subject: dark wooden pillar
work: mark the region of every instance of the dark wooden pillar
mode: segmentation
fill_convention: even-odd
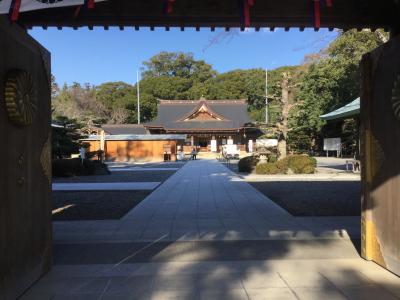
[[[379,264],[400,276],[400,161],[399,157],[400,147],[400,37],[395,37],[379,48],[364,56],[362,63],[362,77],[363,83],[361,97],[361,147],[362,169],[362,256]]]
[[[51,268],[52,248],[51,235],[52,231],[51,220],[51,199],[50,195],[51,177],[51,167],[50,154],[51,148],[50,125],[51,120],[50,101],[50,54],[22,29],[15,24],[11,24],[6,17],[0,17],[0,136],[1,140],[0,155],[0,299],[15,299]]]

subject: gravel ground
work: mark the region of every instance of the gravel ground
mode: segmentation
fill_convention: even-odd
[[[76,183],[107,182],[163,182],[176,172],[175,170],[163,170],[161,171],[137,171],[119,172],[115,172],[110,175],[88,176],[80,176],[65,178],[53,178],[53,183]]]
[[[53,200],[53,220],[57,221],[76,220],[94,220],[119,219],[125,215],[130,210],[142,201],[152,191],[81,191],[77,192],[53,192],[52,196]]]
[[[278,181],[270,180],[248,181],[251,185],[294,216],[359,216],[361,209],[361,182],[356,180],[350,180],[342,181],[338,180],[324,181],[313,180],[310,178],[306,180],[283,179]],[[324,167],[330,170],[337,170],[339,174],[346,167],[343,164],[344,159],[328,158],[317,158],[319,167]],[[237,161],[233,161],[229,164],[224,164],[229,168],[240,175],[245,175],[242,173],[238,173]]]
[[[290,213],[295,216],[359,216],[361,209],[361,202],[360,198],[361,192],[361,183],[358,181],[271,181],[267,182],[248,182],[254,187]]]
[[[123,162],[111,162],[106,164],[110,167],[129,167],[148,168],[178,168],[182,167],[185,163],[186,162],[166,162],[158,163],[160,162],[154,163],[142,163],[144,164],[137,163],[135,164]]]
[[[143,200],[152,191],[57,191],[53,191],[52,195],[53,201],[53,220],[59,221],[74,220],[92,220],[119,219]],[[66,178],[53,178],[53,183],[93,183],[97,182],[101,183],[118,182],[163,182],[176,172],[175,170],[164,170],[160,171],[142,171],[115,172],[109,175],[87,176],[81,176]],[[183,164],[174,164],[173,167],[181,167]]]

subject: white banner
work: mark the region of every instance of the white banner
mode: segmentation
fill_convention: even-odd
[[[249,153],[253,153],[253,140],[249,140],[248,143],[248,151]]]
[[[21,0],[21,5],[19,11],[22,12],[27,11],[44,9],[60,7],[69,6],[75,6],[84,4],[85,0]],[[0,0],[0,14],[9,14],[10,6],[13,0]],[[95,2],[108,1],[106,0],[95,0]]]
[[[217,152],[217,140],[213,139],[212,141],[211,139],[211,151],[213,152]]]

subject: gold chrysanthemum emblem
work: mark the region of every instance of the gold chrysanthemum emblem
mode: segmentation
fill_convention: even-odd
[[[396,80],[395,81],[394,86],[392,92],[392,100],[391,98],[393,110],[396,117],[396,118],[400,120],[400,75],[398,75]]]
[[[5,102],[7,111],[10,119],[15,125],[24,126],[30,125],[33,121],[36,114],[37,106],[37,99],[35,83],[31,75],[27,71],[16,69],[14,69],[8,72],[5,87]]]

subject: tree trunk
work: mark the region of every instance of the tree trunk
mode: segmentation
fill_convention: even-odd
[[[279,159],[282,159],[286,157],[287,155],[287,143],[285,138],[281,135],[283,137],[278,139],[278,149]]]
[[[282,75],[283,77],[281,86],[282,90],[282,96],[281,100],[282,106],[282,118],[278,125],[280,128],[280,134],[278,140],[278,147],[279,159],[284,159],[287,155],[287,142],[288,126],[288,122],[289,112],[292,106],[289,102],[289,74],[285,72]]]

